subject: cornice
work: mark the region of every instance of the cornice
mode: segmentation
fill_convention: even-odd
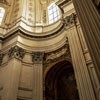
[[[38,51],[36,50],[41,51],[49,52],[55,50],[56,50],[64,45],[66,42],[65,43],[66,39],[64,38],[66,38],[64,34],[65,34],[64,32],[63,34],[61,33],[65,31],[63,30],[67,30],[69,28],[73,27],[73,26],[78,24],[76,24],[77,22],[77,18],[76,13],[75,15],[74,13],[70,15],[63,19],[62,24],[63,22],[63,29],[59,30],[55,33],[50,35],[42,36],[34,36],[24,33],[22,30],[18,29],[17,29],[11,33],[4,35],[3,39],[1,36],[2,43],[7,43],[8,40],[12,40],[12,39],[16,38],[16,39],[20,37],[20,38],[25,39],[31,42],[28,43],[32,43],[32,41],[39,41],[41,42],[46,41],[47,38],[47,40],[50,39],[48,40],[53,39],[53,41],[55,37],[59,37],[62,36],[61,40],[60,40],[56,42],[53,43],[55,44],[51,44],[47,46],[48,45],[38,46],[34,46],[33,48],[33,45],[29,45],[25,43],[24,45],[24,43],[17,40],[16,40],[12,42],[10,42],[11,44],[6,46],[5,48],[5,45],[2,49],[3,52],[7,51],[7,48],[11,47],[13,45],[17,45],[24,48],[25,49],[31,51]],[[12,43],[15,42],[14,44]]]
[[[30,35],[28,31],[26,31],[22,28],[20,26],[14,29],[6,34],[1,36],[0,39],[0,40],[4,41],[8,39],[10,37],[20,34],[29,38],[36,39],[40,39],[49,38],[56,35],[61,32],[64,31],[64,23],[58,30],[50,34],[46,33],[43,35],[38,34],[40,33],[35,33],[35,36],[33,32],[33,34],[31,33]]]
[[[23,36],[22,38],[18,33],[18,36],[14,35],[16,36],[10,37],[9,38],[9,39],[4,41],[3,44],[3,48],[2,46],[1,52],[5,54],[6,53],[7,53],[10,48],[16,46],[20,47],[24,49],[29,53],[33,51],[36,52],[34,51],[45,52],[46,53],[54,51],[60,48],[64,45],[66,44],[67,39],[64,34],[66,34],[64,33],[62,34],[60,34],[62,35],[58,37],[63,37],[58,41],[47,45],[39,46],[35,46],[26,44],[27,43],[20,42],[18,38],[20,37],[22,41],[23,40]],[[33,40],[28,39],[29,43],[30,44],[30,43],[34,43],[36,41],[32,39]],[[41,38],[40,41],[41,43],[43,40],[41,42]],[[10,39],[10,43],[9,41]]]
[[[76,14],[72,13],[74,14],[69,15],[71,16],[66,16],[66,18],[63,18],[61,22],[61,24],[58,28],[58,26],[49,32],[50,31],[45,32],[37,33],[32,32],[34,33],[28,31],[20,26],[18,26],[7,32],[8,33],[0,37],[0,41],[1,39],[3,41],[8,39],[8,38],[13,36],[16,35],[20,34],[26,37],[28,37],[34,39],[46,39],[47,37],[47,39],[51,37],[53,37],[60,33],[64,31],[65,25],[65,23],[68,27],[68,25],[74,23],[71,21],[75,20],[73,19]],[[76,17],[75,18],[76,20]]]
[[[71,1],[73,0],[60,0],[57,2],[55,3],[60,7],[67,5],[73,2]]]
[[[54,33],[56,33],[56,31],[60,30],[63,26],[62,19],[60,19],[56,22],[52,24],[43,26],[41,25],[40,25],[36,26],[38,25],[34,26],[28,25],[27,22],[26,23],[23,19],[18,21],[16,19],[16,23],[12,24],[8,26],[7,26],[6,30],[8,31],[4,34],[9,34],[16,30],[17,29],[18,30],[19,29],[23,31],[25,33],[32,36],[36,37],[40,36],[39,37],[50,35]],[[40,32],[36,31],[39,30],[40,30]],[[24,26],[26,27],[23,27]]]
[[[6,50],[6,53],[3,52],[2,54],[0,51],[0,65],[2,65],[2,66],[7,63],[10,62],[8,61],[14,58],[18,59],[19,60],[23,63],[27,64],[27,62],[30,66],[32,63],[42,63],[46,64],[44,63],[48,64],[52,62],[56,62],[57,61],[61,58],[67,58],[67,57],[71,58],[70,53],[68,41],[66,44],[56,50],[49,52],[45,53],[47,52],[41,51],[30,51],[30,52],[23,48],[18,46],[14,46],[9,48],[7,52]],[[27,60],[24,59],[25,55],[27,55],[28,54],[31,58],[31,63],[28,63]],[[3,61],[5,57],[8,59],[5,61]]]
[[[31,88],[19,87],[18,88],[19,90],[26,91],[30,91],[31,93],[32,89]]]

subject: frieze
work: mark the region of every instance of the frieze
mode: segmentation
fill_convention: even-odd
[[[19,59],[23,59],[23,58],[25,54],[25,50],[17,46],[13,46],[15,47],[11,47],[11,48],[8,52],[9,59],[10,58],[15,57]]]

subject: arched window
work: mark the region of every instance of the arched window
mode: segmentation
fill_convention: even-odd
[[[49,24],[56,22],[59,18],[60,20],[60,11],[58,7],[55,3],[52,3],[48,8],[48,14],[49,20]]]
[[[4,15],[5,11],[4,8],[0,7],[0,25],[1,25]]]

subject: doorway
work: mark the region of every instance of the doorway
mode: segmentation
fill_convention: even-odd
[[[61,61],[63,62],[60,62],[54,65],[48,72],[46,76],[45,83],[45,96],[46,100],[79,100],[78,90],[77,88],[74,72],[73,67],[71,63],[66,61]]]

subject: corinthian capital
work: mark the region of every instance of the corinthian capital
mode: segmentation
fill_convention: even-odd
[[[67,26],[71,24],[75,24],[76,22],[76,14],[72,13],[70,16],[66,16],[63,21],[65,26]]]
[[[43,63],[44,53],[45,52],[32,52],[32,62],[34,63],[38,63],[36,64],[40,63]]]
[[[25,54],[25,50],[17,46],[15,46],[11,48],[8,53],[9,58],[15,57],[19,59],[23,59],[23,58]]]
[[[0,65],[1,65],[3,60],[4,54],[0,53]]]

